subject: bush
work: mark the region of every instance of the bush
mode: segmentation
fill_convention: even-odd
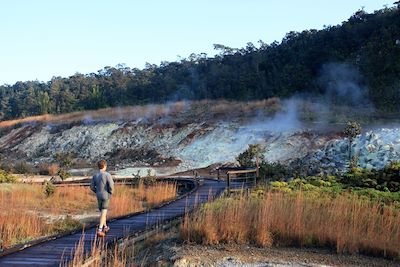
[[[39,174],[44,175],[49,175],[53,176],[58,174],[59,170],[59,165],[54,163],[48,164],[50,163],[42,163],[38,165],[39,170]]]
[[[4,170],[0,169],[0,183],[12,183],[16,182],[17,178],[16,177],[12,175],[8,172]]]
[[[256,165],[255,161],[257,157],[258,157],[260,161],[264,161],[263,157],[261,153],[261,149],[260,145],[256,144],[257,145],[250,144],[246,151],[245,151],[237,156],[236,159],[242,167],[255,167]]]
[[[400,192],[385,192],[370,188],[365,189],[355,190],[352,192],[359,196],[363,196],[370,200],[382,202],[386,204],[393,204],[398,207],[400,207]]]
[[[279,162],[273,162],[271,163],[264,161],[260,163],[260,176],[265,178],[266,179],[275,181],[278,180],[286,180],[290,175],[288,170],[287,167]]]
[[[388,164],[384,169],[380,170],[356,168],[352,168],[351,170],[340,177],[340,181],[344,184],[349,187],[370,188],[379,190],[384,191],[388,190],[392,192],[396,192],[400,191],[400,163],[396,162],[391,162],[393,163]]]
[[[60,152],[55,154],[54,159],[62,168],[69,168],[72,164],[73,159],[73,155],[70,153],[66,153]]]
[[[288,193],[292,192],[292,191],[291,187],[290,189],[287,182],[277,181],[273,181],[269,183],[269,185],[273,191],[278,191],[286,193]],[[264,195],[260,193],[262,192],[261,191],[260,189],[258,193],[259,195]]]
[[[46,197],[50,197],[51,196],[55,193],[56,189],[56,188],[53,183],[46,181],[44,185],[44,193]]]
[[[31,165],[24,161],[20,161],[16,163],[13,168],[15,173],[24,174],[29,174],[33,173],[33,167]]]
[[[62,180],[64,180],[70,177],[71,175],[69,172],[63,169],[60,169],[58,172],[58,174]]]
[[[291,175],[287,167],[279,162],[267,162],[264,157],[260,150],[262,150],[260,145],[256,144],[257,145],[249,145],[248,149],[242,153],[237,156],[236,159],[242,167],[256,167],[256,160],[258,157],[259,163],[259,172],[261,178],[270,180],[274,181],[279,180],[285,180]]]

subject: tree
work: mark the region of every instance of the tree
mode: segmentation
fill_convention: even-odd
[[[236,157],[236,160],[239,162],[240,166],[247,167],[255,167],[257,163],[257,161],[262,160],[264,160],[264,158],[261,152],[262,152],[261,148],[259,144],[250,144],[247,149],[247,150],[243,152]]]
[[[322,67],[328,63],[333,62],[348,64],[355,68],[363,77],[361,86],[368,89],[366,94],[378,111],[397,113],[400,103],[398,90],[400,67],[400,48],[399,41],[400,23],[399,8],[393,7],[376,11],[370,14],[361,10],[340,25],[326,27],[321,30],[307,30],[300,32],[289,32],[280,43],[276,41],[270,44],[260,41],[258,47],[251,43],[239,49],[219,44],[213,45],[219,54],[214,57],[209,57],[205,54],[191,54],[187,59],[183,58],[175,62],[164,62],[158,66],[153,64],[147,64],[143,70],[131,69],[123,65],[112,67],[105,67],[97,72],[85,75],[78,73],[68,78],[54,77],[46,83],[36,81],[18,82],[13,85],[0,85],[0,119],[9,119],[47,113],[56,114],[74,111],[129,105],[157,103],[179,99],[208,99],[249,100],[277,97],[286,98],[298,94],[318,96],[326,92],[327,84],[318,82]]]
[[[40,114],[46,114],[50,112],[50,98],[47,92],[39,92],[39,98]]]
[[[348,147],[348,152],[349,168],[351,169],[357,166],[357,162],[356,158],[353,158],[352,155],[352,145],[354,140],[357,136],[361,134],[362,129],[359,123],[358,123],[354,121],[352,122],[348,122],[346,128],[344,129],[344,133],[345,135],[348,139],[349,144]]]

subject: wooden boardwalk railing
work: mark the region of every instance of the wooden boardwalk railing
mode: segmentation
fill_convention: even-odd
[[[160,223],[180,217],[192,210],[197,206],[202,204],[217,197],[226,189],[227,185],[225,182],[209,179],[204,179],[197,187],[188,194],[183,197],[147,212],[142,212],[112,221],[108,224],[111,230],[106,236],[104,241],[109,244],[115,243],[116,241],[146,230],[150,229]],[[67,261],[71,260],[75,248],[80,239],[84,236],[84,252],[89,254],[92,248],[92,244],[95,238],[96,231],[96,227],[87,228],[84,233],[80,232],[66,235],[15,251],[0,254],[0,266],[8,267],[31,266],[59,266],[62,261]],[[241,183],[230,184],[230,186],[242,187]],[[191,180],[192,184],[195,181]]]

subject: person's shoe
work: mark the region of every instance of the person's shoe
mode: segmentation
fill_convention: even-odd
[[[105,234],[109,232],[110,228],[109,226],[105,226],[104,228],[103,226],[103,231]]]
[[[97,232],[97,236],[99,237],[103,237],[107,234],[101,230],[98,230]]]

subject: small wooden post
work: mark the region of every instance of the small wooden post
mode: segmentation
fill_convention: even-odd
[[[259,158],[260,157],[256,156],[256,179],[259,179]]]
[[[218,167],[217,172],[217,176],[219,182],[220,180],[220,170]]]
[[[228,171],[227,176],[227,181],[228,193],[230,196],[230,175]]]

